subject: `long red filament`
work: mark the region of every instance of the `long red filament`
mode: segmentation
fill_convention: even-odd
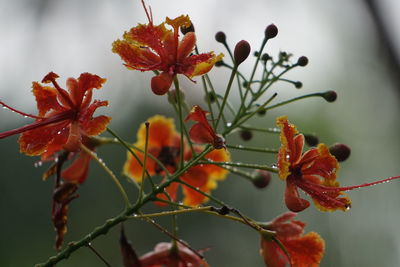
[[[11,136],[12,135],[18,134],[31,130],[47,125],[54,123],[60,122],[68,119],[72,119],[74,115],[73,111],[69,110],[69,111],[64,112],[48,118],[44,118],[34,122],[31,124],[23,126],[19,128],[8,131],[1,133],[0,134],[0,139]]]
[[[11,107],[3,102],[1,101],[0,100],[0,105],[1,105],[12,111],[17,113],[23,116],[32,118],[37,119],[44,119],[44,117],[41,117],[30,114],[23,112]]]

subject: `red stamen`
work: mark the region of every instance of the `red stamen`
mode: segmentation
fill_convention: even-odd
[[[145,5],[144,0],[141,0],[143,7],[145,11],[147,17],[149,21],[149,25],[150,23],[152,26],[153,22],[153,19],[150,5],[149,7],[150,11],[150,15]]]
[[[41,117],[26,113],[23,112],[13,108],[1,101],[0,100],[0,105],[1,105],[12,111],[17,113],[23,116],[32,118],[37,119],[44,119],[44,117]]]
[[[352,186],[344,187],[331,187],[320,185],[317,186],[324,190],[322,191],[325,192],[331,192],[344,191],[348,191],[359,188],[376,185],[379,184],[388,182],[392,180],[399,179],[400,177],[400,176],[395,176],[386,179],[364,184]]]
[[[54,86],[60,94],[64,101],[65,100],[71,109],[72,108],[75,106],[75,105],[71,99],[69,95],[66,90],[62,89],[58,84],[55,79],[51,79],[51,81]]]
[[[34,122],[31,124],[23,126],[19,128],[8,131],[1,133],[0,134],[0,139],[11,136],[12,135],[18,134],[31,130],[47,125],[54,123],[60,122],[65,120],[73,118],[74,114],[74,112],[70,110],[56,115],[49,118],[45,118]]]

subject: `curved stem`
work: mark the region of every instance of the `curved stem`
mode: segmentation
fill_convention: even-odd
[[[131,205],[128,197],[127,194],[121,184],[117,178],[114,174],[100,158],[98,158],[96,154],[88,148],[85,145],[81,144],[81,149],[83,150],[92,157],[95,161],[99,163],[99,164],[108,174],[116,185],[122,196],[124,200],[126,207],[131,207]]]

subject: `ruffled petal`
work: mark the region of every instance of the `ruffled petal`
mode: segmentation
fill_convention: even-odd
[[[148,147],[153,148],[155,147],[160,148],[166,146],[171,146],[174,142],[174,138],[179,135],[176,130],[174,120],[161,115],[156,115],[146,120],[150,123],[149,130]],[[141,148],[144,148],[146,139],[146,127],[144,123],[142,123],[137,133],[137,141],[135,145]]]
[[[205,53],[197,55],[193,55],[185,59],[183,63],[184,68],[183,68],[181,73],[182,73],[190,78],[197,76],[203,75],[207,73],[212,69],[216,62],[221,61],[224,55],[221,53],[218,55],[216,55],[212,52],[208,52],[210,53]]]
[[[22,133],[18,141],[20,145],[20,152],[24,153],[30,156],[35,156],[40,155],[45,152],[49,144],[61,146],[65,143],[55,144],[57,143],[53,142],[57,136],[61,134],[64,129],[65,129],[70,122],[61,122],[53,124],[42,126],[39,128]],[[60,139],[56,139],[63,142],[66,139],[62,138]]]
[[[318,156],[309,164],[303,167],[302,166],[302,170],[303,175],[309,175],[307,174],[317,175],[329,180],[336,180],[336,173],[339,169],[339,165],[337,160],[334,156],[330,154],[329,149],[323,144],[319,144],[317,148]]]
[[[63,179],[71,183],[79,184],[83,183],[86,179],[88,175],[89,168],[89,164],[91,159],[91,156],[85,152],[81,151],[79,155],[72,163],[70,166],[62,171],[61,176]]]
[[[50,111],[60,111],[64,110],[63,106],[61,106],[57,100],[57,96],[58,94],[56,89],[51,87],[43,86],[36,82],[32,82],[32,91],[36,99],[38,111],[38,115],[42,117],[43,117]]]
[[[89,136],[96,136],[100,134],[105,131],[107,126],[111,119],[111,117],[106,116],[102,115],[95,118],[93,118],[93,114],[98,107],[109,105],[107,101],[99,101],[95,100],[85,111],[80,117],[80,120],[81,128],[84,133]]]
[[[316,232],[311,232],[299,238],[281,240],[286,249],[290,255],[291,263],[293,267],[315,267],[319,266],[319,265],[324,253],[324,248],[325,246],[324,241]]]

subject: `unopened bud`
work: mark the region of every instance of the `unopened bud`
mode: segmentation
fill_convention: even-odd
[[[266,62],[266,60],[267,62],[270,58],[269,54],[265,53],[264,53],[261,58],[261,60]]]
[[[191,32],[195,32],[195,30],[192,22],[191,25],[187,27],[180,27],[180,29],[182,33],[183,34],[185,35],[186,33]]]
[[[267,39],[271,39],[277,36],[278,32],[278,28],[273,24],[270,24],[270,25],[266,27],[265,32],[265,38]]]
[[[206,97],[206,102],[214,103],[216,100],[216,96],[213,92],[209,92]]]
[[[215,37],[216,41],[221,43],[224,44],[226,43],[226,36],[224,32],[220,31],[216,33]]]
[[[266,110],[264,109],[260,110],[256,113],[260,116],[264,116],[266,114]]]
[[[302,88],[303,84],[301,83],[303,82],[298,81],[294,82],[295,87],[298,89]]]
[[[307,57],[306,56],[302,56],[298,58],[297,65],[301,66],[303,67],[307,65],[309,61]]]
[[[253,136],[253,133],[249,130],[243,130],[240,132],[240,136],[242,140],[247,141],[251,140]]]
[[[333,145],[329,148],[329,151],[332,155],[336,157],[336,159],[340,162],[344,161],[349,157],[351,153],[351,149],[347,145],[338,143]]]
[[[337,98],[337,93],[334,91],[329,91],[325,92],[322,96],[327,102],[334,102]]]
[[[252,181],[254,186],[261,189],[262,188],[264,188],[268,186],[271,180],[271,174],[269,171],[263,170],[256,170],[255,172],[256,174],[253,179]]]
[[[235,64],[237,65],[241,64],[244,60],[246,60],[250,53],[251,48],[249,43],[243,39],[236,44],[234,51],[234,56]]]
[[[317,136],[310,134],[304,134],[305,139],[305,143],[306,142],[308,146],[315,146],[319,144],[319,138]]]

